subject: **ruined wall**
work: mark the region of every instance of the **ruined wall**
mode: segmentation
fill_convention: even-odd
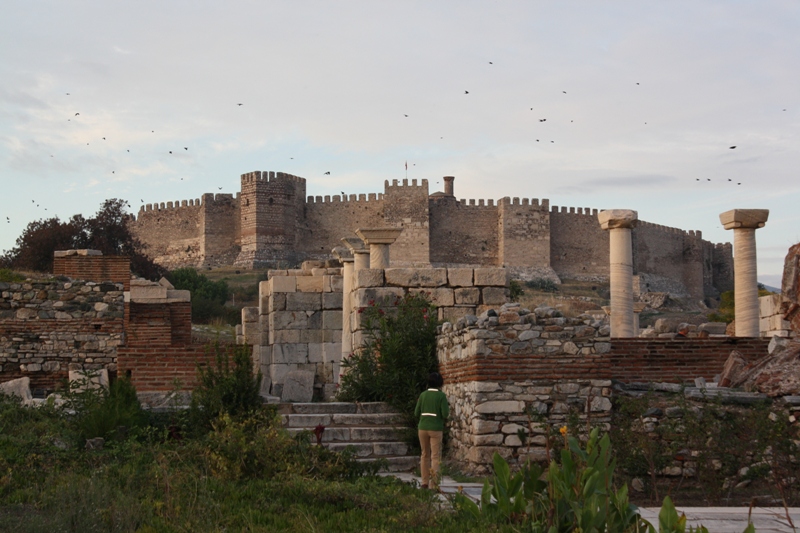
[[[384,226],[391,227],[402,227],[403,231],[398,238],[390,247],[390,255],[394,258],[393,263],[399,266],[415,266],[424,267],[430,264],[430,250],[428,198],[428,180],[423,179],[418,186],[416,178],[409,184],[407,179],[403,179],[401,183],[394,179],[391,184],[385,180],[384,207]]]
[[[498,212],[493,200],[488,200],[485,205],[483,200],[478,200],[477,205],[475,200],[458,200],[453,197],[442,196],[431,198],[429,205],[430,221],[430,262],[435,267],[458,266],[495,266],[499,265]]]
[[[720,293],[730,291],[734,289],[734,275],[732,243],[718,243],[713,245],[714,247],[712,258],[712,267],[713,287]]]
[[[648,273],[655,281],[659,277],[682,283],[685,291],[682,295],[675,289],[665,291],[655,287],[650,289],[659,292],[668,292],[677,297],[703,298],[703,262],[701,238],[700,232],[687,232],[682,230],[641,221],[632,231],[634,273]]]
[[[299,255],[306,259],[330,259],[331,248],[341,245],[341,239],[347,237],[355,237],[355,229],[384,226],[384,194],[369,193],[342,197],[338,195],[326,196],[308,197],[305,204],[305,220],[299,231],[298,244]]]
[[[122,256],[103,256],[101,252],[94,250],[66,250],[66,251],[54,251],[53,276],[64,276],[79,280],[97,280],[108,281],[122,284],[125,291],[130,289],[130,258]]]
[[[608,232],[601,229],[597,217],[597,209],[581,208],[572,208],[553,206],[550,212],[551,249],[550,258],[552,267],[560,277],[571,279],[598,280],[607,280],[609,275],[609,239]]]
[[[33,391],[53,391],[67,378],[69,370],[116,370],[116,351],[123,339],[123,285],[119,283],[99,283],[83,281],[28,281],[21,283],[0,283],[0,382],[29,376]]]

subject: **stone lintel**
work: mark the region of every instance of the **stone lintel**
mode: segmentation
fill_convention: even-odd
[[[352,237],[348,237],[346,238],[342,238],[341,241],[352,253],[365,252],[369,253],[365,244],[360,238]]]
[[[353,262],[354,258],[353,251],[343,246],[337,246],[332,249],[331,253],[342,263],[347,262]]]
[[[759,228],[764,227],[769,215],[769,209],[734,209],[725,212],[719,215],[721,222],[725,230],[739,228]]]
[[[383,227],[381,228],[362,228],[356,229],[356,233],[367,245],[380,244],[393,244],[402,232],[404,228],[388,227]]]
[[[598,220],[602,229],[606,230],[620,228],[632,228],[636,226],[638,222],[638,215],[637,211],[624,209],[611,209],[598,212]]]

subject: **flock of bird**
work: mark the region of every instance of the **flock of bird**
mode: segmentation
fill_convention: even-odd
[[[71,121],[76,117],[82,117],[81,112],[77,110],[68,121]],[[546,123],[549,118],[538,118],[538,123]],[[165,150],[167,155],[174,155],[176,151],[172,150]],[[726,180],[732,184],[736,183],[736,185],[741,185],[741,182],[734,182],[731,178]],[[330,176],[332,171],[326,171],[322,174],[325,176]],[[471,94],[470,91],[465,89],[463,95],[467,96]],[[239,102],[235,104],[238,107],[243,107],[245,103]],[[728,147],[731,150],[737,149],[737,145],[732,145]],[[402,115],[406,118],[411,118],[411,114],[405,113]],[[183,146],[184,151],[189,151],[189,146]],[[569,93],[565,90],[561,90],[562,94],[566,95]],[[105,136],[100,138],[103,142],[108,140]],[[551,139],[548,141],[552,144],[555,144],[555,140]],[[704,181],[700,178],[695,178],[696,182]],[[489,61],[488,65],[494,65],[494,61]],[[529,107],[530,111],[535,111],[535,107]],[[111,174],[116,174],[116,170],[110,170]],[[541,142],[541,139],[534,139],[537,143]],[[6,218],[8,223],[12,222],[7,216]],[[640,82],[636,82],[635,85],[640,87]],[[709,182],[712,181],[709,177],[705,179]],[[126,149],[126,153],[130,153],[130,149]],[[72,96],[69,92],[65,95]],[[155,130],[151,130],[151,133],[155,133]],[[86,146],[91,145],[87,141]],[[52,153],[49,157],[55,157]],[[222,190],[222,187],[218,187],[218,190]],[[289,158],[293,160],[295,158],[291,157]],[[406,162],[406,171],[408,166]],[[648,122],[644,122],[645,126]],[[141,203],[145,203],[143,199]],[[40,207],[38,203],[36,207]],[[575,121],[570,120],[571,123]],[[442,135],[440,139],[444,138]],[[184,177],[180,179],[183,181]],[[416,166],[413,163],[412,166]]]

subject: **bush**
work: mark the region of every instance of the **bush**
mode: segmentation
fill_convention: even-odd
[[[558,285],[554,282],[548,279],[540,278],[525,282],[525,286],[531,289],[543,292],[558,292]]]
[[[212,281],[204,275],[199,273],[193,268],[181,268],[168,273],[167,278],[177,290],[190,290],[192,297],[192,319],[197,323],[207,323],[216,318],[223,318],[227,323],[238,324],[240,320],[240,310],[226,308],[225,304],[230,294],[230,290],[225,280]]]
[[[366,337],[365,343],[344,361],[339,393],[337,397],[340,401],[385,401],[399,411],[407,418],[409,425],[414,425],[414,411],[419,394],[426,388],[429,374],[438,370],[435,349],[436,345],[437,309],[424,294],[410,294],[394,301],[395,307],[373,302],[361,311],[363,327]]]
[[[0,268],[0,282],[18,282],[23,281],[27,278],[7,268]]]
[[[198,366],[199,383],[193,392],[189,413],[190,429],[201,431],[210,429],[212,421],[220,415],[235,417],[246,415],[261,407],[263,403],[259,394],[262,375],[253,373],[253,365],[250,355],[250,347],[246,345],[223,345],[219,341],[207,346],[207,355],[214,355],[214,365]]]
[[[67,405],[76,411],[74,422],[80,440],[79,446],[87,439],[101,437],[107,440],[115,439],[120,440],[126,438],[128,430],[145,425],[147,421],[147,417],[138,400],[135,389],[129,379],[121,378],[112,382],[108,388],[94,386],[88,378],[78,382],[78,390],[70,390],[66,395]]]

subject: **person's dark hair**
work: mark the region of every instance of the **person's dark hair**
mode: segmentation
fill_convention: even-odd
[[[443,384],[443,378],[438,372],[434,372],[428,375],[428,387],[433,388],[440,388]]]

